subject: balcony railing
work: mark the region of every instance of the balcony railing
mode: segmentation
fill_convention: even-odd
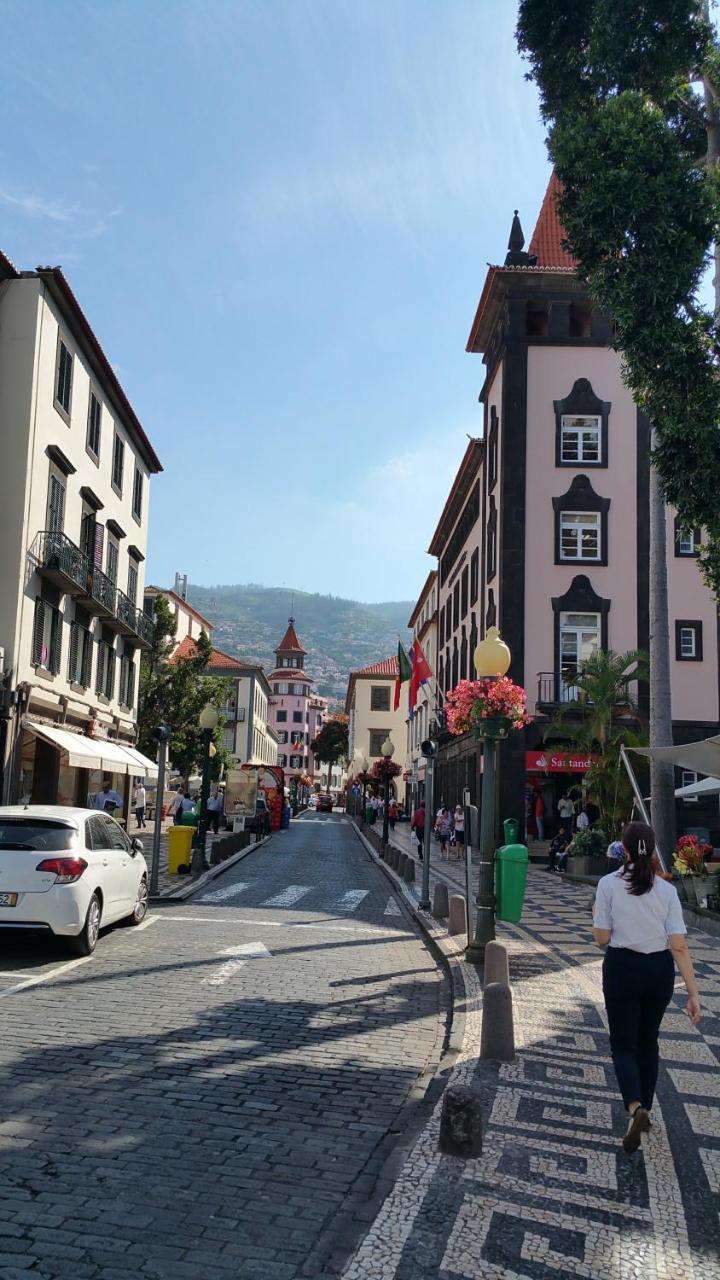
[[[115,589],[115,601],[114,618],[109,624],[113,629],[123,634],[133,634],[136,628],[136,620],[137,608],[129,597],[121,590]]]
[[[135,634],[142,645],[149,647],[152,643],[154,628],[154,620],[141,609],[136,609],[136,615]]]
[[[538,673],[537,706],[556,707],[579,702],[579,688],[573,683],[574,671],[569,668],[561,672],[544,672]]]
[[[86,589],[89,570],[89,563],[87,558],[77,545],[72,542],[64,533],[57,531],[44,531],[37,535],[31,553],[36,562],[38,571],[41,575],[54,583],[64,593],[75,595],[83,593]]]
[[[80,602],[90,614],[100,616],[107,619],[113,619],[115,612],[115,585],[99,568],[94,567],[87,573],[85,591],[80,594]]]

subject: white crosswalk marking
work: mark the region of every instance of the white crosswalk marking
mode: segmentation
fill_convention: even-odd
[[[355,911],[365,897],[369,895],[369,890],[352,890],[347,892],[330,908],[334,911],[351,912]]]
[[[227,956],[232,957],[210,976],[202,981],[204,985],[219,986],[223,985],[238,973],[250,959],[271,959],[271,953],[262,943],[252,942],[228,948],[219,953],[220,957]]]
[[[291,906],[311,891],[313,886],[295,885],[290,885],[280,893],[264,901],[262,905],[281,907]]]
[[[394,898],[390,897],[383,914],[386,916],[401,916],[403,912]]]
[[[232,885],[204,894],[200,897],[199,901],[204,902],[220,902],[238,896],[248,888],[251,887],[252,882],[237,882]]]

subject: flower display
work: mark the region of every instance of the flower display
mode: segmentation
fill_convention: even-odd
[[[370,778],[376,781],[398,776],[402,771],[402,767],[391,759],[384,757],[375,761],[369,773]]]
[[[712,846],[706,843],[701,842],[696,835],[684,835],[678,839],[673,853],[674,865],[677,872],[682,876],[694,875],[701,876],[707,875],[704,859],[713,852]]]
[[[522,687],[513,683],[506,675],[496,679],[463,680],[446,696],[445,707],[449,732],[456,736],[475,730],[481,730],[484,721],[494,721],[506,729],[521,729],[532,721],[526,712],[527,695]]]

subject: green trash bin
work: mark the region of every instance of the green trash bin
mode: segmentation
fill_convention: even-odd
[[[503,845],[496,853],[496,915],[499,920],[516,923],[521,919],[526,884],[529,856],[527,847],[518,843]]]
[[[199,822],[199,817],[194,811],[190,810],[183,814],[180,825],[183,826],[188,826],[197,827]]]
[[[505,819],[503,823],[505,846],[518,843],[520,834],[519,823],[516,819]]]

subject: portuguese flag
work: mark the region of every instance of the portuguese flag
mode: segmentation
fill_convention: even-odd
[[[398,674],[395,684],[393,709],[397,710],[400,703],[400,697],[401,685],[406,681],[411,679],[413,672],[412,664],[404,647],[399,640],[397,657],[398,663]]]

